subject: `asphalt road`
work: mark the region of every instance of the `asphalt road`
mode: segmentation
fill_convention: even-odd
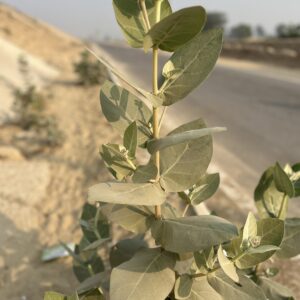
[[[225,133],[216,135],[214,139],[215,145],[215,152],[213,163],[227,174],[225,179],[233,183],[233,187],[240,187],[239,193],[236,194],[236,198],[243,197],[245,206],[252,194],[262,172],[269,166],[278,161],[284,164],[288,162],[294,163],[300,161],[300,82],[290,76],[280,76],[281,69],[266,70],[262,69],[258,71],[250,68],[234,66],[220,63],[215,69],[208,79],[196,90],[185,99],[171,107],[168,112],[168,119],[172,121],[173,127],[200,117],[204,118],[209,126],[225,126],[229,130]],[[127,73],[129,78],[147,89],[151,86],[151,55],[146,55],[141,51],[108,44],[101,44],[102,49],[110,55],[115,62],[119,64],[122,71]],[[165,56],[160,58],[161,67],[167,58]],[[293,209],[298,206],[294,202]]]

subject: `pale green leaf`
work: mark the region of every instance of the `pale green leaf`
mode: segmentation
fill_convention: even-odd
[[[212,196],[214,195],[218,188],[220,183],[220,177],[218,173],[214,174],[207,174],[203,176],[197,184],[196,187],[195,185],[189,195],[190,200],[192,205],[196,206],[197,205],[208,199]]]
[[[116,17],[118,23],[122,30],[129,45],[135,48],[139,48],[143,47],[143,40],[146,33],[146,30],[143,19],[141,9],[140,9],[138,0],[126,0],[124,3],[124,0],[113,0],[113,4]],[[155,12],[155,0],[145,0],[150,23],[152,27],[155,23],[156,19]],[[170,15],[172,11],[168,0],[162,0],[161,7],[161,14],[160,19],[164,19],[166,16]]]
[[[243,275],[239,276],[240,280],[238,285],[230,279],[220,268],[219,270],[213,272],[208,275],[208,281],[212,288],[222,296],[222,299],[239,300],[267,300],[261,289],[250,279]]]
[[[279,164],[280,163],[276,163],[274,170],[274,177],[276,188],[281,192],[292,198],[294,196],[295,192],[293,184],[290,180],[288,176],[284,171]]]
[[[128,151],[128,154],[130,158],[135,158],[135,155],[137,147],[137,125],[135,121],[133,123],[128,126],[124,133],[123,143],[125,147]]]
[[[275,217],[277,218],[282,207],[281,213],[281,217],[284,218],[287,211],[287,202],[286,200],[283,206],[281,205],[284,200],[284,194],[279,191],[276,187],[274,179],[274,167],[269,167],[263,174],[260,180],[258,185],[255,190],[254,196],[256,205],[261,218]]]
[[[192,287],[193,283],[193,280],[190,275],[186,274],[183,275],[178,277],[176,281],[174,289],[175,297],[177,299],[184,299],[188,298],[191,294]]]
[[[87,251],[96,250],[101,247],[111,239],[107,238],[104,238],[106,239],[100,239],[93,242],[89,245],[83,249],[83,251]]]
[[[190,300],[226,300],[220,296],[209,284],[206,277],[199,277],[201,278],[194,279],[191,291],[191,295],[187,298],[185,299]]]
[[[107,183],[101,183],[96,185],[89,188],[88,199],[89,203],[93,204],[99,202],[118,204],[129,205],[144,205],[149,206],[156,205],[160,205],[164,202],[166,197],[165,194],[158,184],[147,183],[141,184],[129,183],[109,182]]]
[[[291,219],[286,219],[285,222],[285,231],[284,236],[280,247],[282,249],[275,254],[280,258],[290,258],[296,256],[300,253],[300,219],[298,218],[295,218]]]
[[[154,25],[151,29],[146,35],[144,41],[144,50],[147,51],[154,46],[158,47],[163,50],[171,52],[175,51],[177,48],[186,43],[190,40],[202,30],[205,24],[206,20],[206,13],[203,7],[199,6],[195,6],[182,9],[170,15],[158,23]]]
[[[180,144],[163,149],[160,153],[161,172],[160,185],[168,192],[180,192],[188,189],[198,182],[205,173],[211,160],[213,148],[211,136],[204,136],[204,137],[185,143]],[[200,119],[181,126],[169,134],[169,136],[191,130],[207,128],[203,120]]]
[[[260,277],[258,283],[259,285],[262,289],[267,298],[271,300],[292,300],[293,298],[293,293],[286,287],[265,277]]]
[[[215,257],[215,254],[214,247],[210,247],[212,248],[208,248],[200,252],[195,252],[194,255],[195,262],[197,267],[206,273],[208,269],[213,269],[214,267],[214,265],[217,259],[217,257]]]
[[[274,246],[279,247],[282,241],[284,232],[284,221],[274,218],[269,218],[267,219],[259,220],[257,223],[257,235],[261,237],[260,246]],[[258,264],[267,260],[274,254],[276,250],[262,253],[256,253],[260,251],[258,247],[255,254],[255,250],[251,253],[247,253],[247,251],[235,262],[236,266],[241,269],[245,269],[250,268]],[[242,253],[242,250],[239,252]],[[240,240],[241,243],[241,237]]]
[[[276,246],[270,245],[261,245],[263,246],[259,246],[254,248],[255,247],[251,247],[245,251],[247,252],[245,253],[251,254],[255,254],[262,253],[271,252],[275,253],[273,252],[281,249],[280,248]]]
[[[225,129],[227,128],[219,127],[215,127],[213,128],[206,128],[195,130],[186,131],[181,133],[168,135],[168,136],[163,138],[157,139],[153,139],[148,142],[147,143],[147,148],[150,154],[152,154],[163,149],[180,144],[184,143],[188,143],[192,141],[197,140],[202,137],[210,135],[214,133],[219,133],[227,130]]]
[[[100,100],[103,114],[106,118],[117,131],[123,136],[125,131],[128,127],[131,124],[135,121],[137,123],[138,133],[138,145],[140,145],[147,141],[151,135],[151,133],[148,125],[152,116],[151,110],[139,99],[134,95],[127,90],[107,80],[101,88],[100,96]]]
[[[225,274],[231,279],[235,282],[239,282],[239,277],[237,273],[236,269],[233,262],[224,254],[224,251],[221,245],[220,246],[217,253],[218,257],[218,260],[221,267]]]
[[[116,179],[121,180],[122,180],[133,172],[135,168],[135,166],[131,159],[128,156],[126,148],[122,145],[114,144],[105,144],[107,145],[102,145],[102,151],[100,151],[100,154],[106,165],[109,170]]]
[[[132,181],[135,183],[145,183],[156,178],[158,170],[157,169],[157,168],[151,160],[147,165],[143,166],[138,166],[134,173],[132,177]]]
[[[141,250],[130,260],[113,269],[111,277],[110,294],[110,299],[113,300],[154,300],[165,300],[174,287],[175,281],[175,274],[173,270],[176,260],[176,256],[166,252],[159,248],[155,249],[147,249]]]
[[[146,206],[134,206],[114,204],[107,204],[102,207],[101,211],[107,219],[114,223],[115,223],[132,232],[141,234],[146,232],[150,227],[155,218],[154,215],[154,209]]]
[[[165,80],[159,91],[159,96],[164,100],[163,105],[168,106],[184,98],[201,83],[205,80],[212,70],[215,65],[221,51],[223,31],[220,29],[212,29],[214,30],[204,32],[199,34],[186,44],[177,50],[163,68],[163,74]]]
[[[250,239],[256,237],[257,235],[257,222],[255,217],[253,213],[251,212],[249,212],[243,231],[242,244],[246,250],[250,243]]]
[[[212,246],[217,245],[229,240],[233,237],[237,235],[237,230],[235,226],[229,222],[221,218],[213,216],[194,216],[196,217],[191,217],[172,219],[168,219],[154,222],[151,229],[152,230],[152,234],[158,244],[162,245],[164,249],[172,252],[179,253],[194,252],[208,248]]]
[[[107,272],[103,272],[94,275],[82,282],[77,289],[77,293],[80,295],[84,294],[88,292],[97,289],[101,289],[102,291],[105,287],[105,291],[108,288],[107,283],[107,281],[109,277],[109,273]]]

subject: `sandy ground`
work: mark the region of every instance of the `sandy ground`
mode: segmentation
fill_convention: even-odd
[[[106,179],[107,175],[98,154],[98,149],[101,144],[116,137],[100,113],[98,97],[99,87],[83,88],[77,85],[72,69],[72,64],[78,57],[83,48],[82,43],[51,28],[14,11],[0,4],[0,37],[31,55],[33,61],[38,61],[45,67],[59,71],[59,75],[43,89],[44,95],[49,95],[47,101],[47,113],[55,116],[66,138],[63,146],[26,159],[9,148],[10,135],[17,129],[0,127],[0,285],[0,299],[19,300],[41,300],[46,289],[70,293],[77,283],[72,273],[70,259],[64,259],[45,264],[40,261],[41,251],[46,247],[54,245],[60,241],[77,242],[79,237],[78,220],[81,209],[86,197],[87,188],[96,182]],[[11,155],[1,160],[3,148]],[[4,102],[1,96],[0,105]]]

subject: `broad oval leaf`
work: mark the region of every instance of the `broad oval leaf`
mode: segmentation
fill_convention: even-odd
[[[160,185],[168,192],[180,192],[188,189],[198,182],[205,173],[211,160],[213,149],[212,140],[212,136],[204,136],[204,137],[188,142],[169,147],[160,151],[161,170]],[[170,133],[169,136],[191,130],[207,128],[203,120],[200,119],[181,126]]]
[[[174,287],[175,281],[175,273],[173,270],[176,260],[176,255],[168,253],[159,248],[155,249],[144,249],[135,254],[133,258],[113,269],[111,277],[110,294],[110,300],[142,300],[165,300]]]
[[[213,216],[194,216],[196,217],[191,217],[172,219],[168,219],[154,222],[151,229],[152,230],[152,234],[158,244],[161,244],[163,248],[169,251],[179,253],[196,252],[227,241],[237,235],[237,230],[235,226],[226,220]]]
[[[132,232],[139,234],[145,233],[151,226],[152,223],[155,219],[153,209],[146,206],[136,206],[113,204],[105,204],[101,209],[101,211],[106,218],[110,221],[115,223]]]
[[[158,47],[162,50],[172,52],[182,45],[186,43],[190,40],[202,30],[205,24],[206,20],[206,13],[204,8],[200,6],[195,6],[182,9],[170,15],[158,23],[154,25],[146,35],[144,41],[144,50],[147,51],[154,46]]]
[[[183,274],[177,278],[174,289],[175,297],[177,299],[187,299],[191,294],[192,290],[193,280],[190,275],[186,274]]]
[[[125,130],[134,122],[138,123],[137,124],[138,131],[137,135],[138,145],[140,145],[147,141],[151,135],[151,133],[148,125],[152,116],[151,110],[147,107],[145,103],[139,99],[134,95],[127,90],[107,80],[102,87],[100,93],[100,101],[103,113],[106,118],[117,131],[124,137]]]
[[[210,135],[214,133],[219,133],[227,130],[225,129],[227,128],[219,127],[215,127],[213,128],[205,128],[196,130],[192,130],[176,134],[169,135],[166,137],[158,139],[153,139],[148,142],[147,143],[147,148],[150,154],[152,154],[163,149],[183,143],[187,143],[205,136]]]
[[[276,188],[281,192],[285,194],[291,198],[294,196],[295,192],[293,184],[286,173],[285,172],[277,162],[274,168],[274,177]]]
[[[145,183],[156,178],[158,172],[157,168],[153,162],[151,161],[146,165],[142,166],[138,166],[134,173],[132,177],[132,181],[135,183]]]
[[[239,276],[240,280],[238,285],[230,279],[223,271],[219,269],[219,270],[213,272],[208,275],[208,281],[212,288],[222,296],[222,299],[239,300],[243,299],[244,300],[267,300],[262,290],[250,279],[243,275]]]
[[[268,299],[277,300],[289,300],[294,299],[293,297],[293,293],[286,287],[265,277],[260,277],[258,281],[259,286],[261,287],[264,292],[264,293]]]
[[[208,199],[214,195],[218,188],[220,183],[220,176],[217,172],[216,174],[207,174],[202,177],[195,187],[194,186],[189,196],[192,205],[196,206],[197,205]]]
[[[281,250],[279,250],[276,254],[278,257],[283,258],[290,258],[296,256],[300,253],[300,219],[298,218],[294,218],[292,219],[286,219],[285,222],[285,229],[284,236],[282,242],[280,246]]]
[[[233,262],[224,254],[222,246],[220,246],[217,254],[219,263],[223,271],[229,278],[235,282],[239,282],[239,277]]]
[[[163,74],[165,80],[159,91],[159,95],[163,100],[163,105],[168,106],[184,98],[201,83],[205,80],[212,70],[215,65],[220,53],[222,46],[222,41],[223,31],[220,29],[213,29],[199,34],[186,44],[177,50],[163,68]]]
[[[122,30],[129,45],[135,48],[139,48],[143,47],[143,41],[146,31],[141,10],[139,6],[139,0],[113,0],[113,4],[116,17],[118,23]],[[151,27],[156,23],[155,8],[155,0],[145,0],[149,19]],[[161,4],[161,14],[160,19],[164,18],[172,13],[172,11],[168,0],[163,0]]]
[[[187,300],[222,300],[225,299],[221,297],[209,284],[207,280],[207,277],[201,277],[193,280],[193,284],[191,289],[191,293]]]
[[[147,183],[141,184],[128,183],[110,182],[98,184],[89,188],[88,199],[89,203],[93,204],[99,202],[128,205],[147,205],[145,206],[161,205],[165,200],[165,194],[158,184]]]
[[[257,235],[261,237],[260,246],[274,246],[279,247],[282,241],[284,232],[284,221],[274,218],[267,218],[269,219],[264,219],[257,222]],[[241,269],[246,269],[255,266],[260,263],[265,261],[271,257],[275,253],[276,249],[272,250],[265,248],[266,252],[264,253],[256,253],[261,251],[258,247],[256,252],[254,248],[252,252],[246,253],[235,262],[236,266]]]

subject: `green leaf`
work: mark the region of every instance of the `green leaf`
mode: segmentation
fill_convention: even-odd
[[[108,287],[108,283],[107,281],[109,277],[109,276],[108,272],[104,272],[93,275],[81,283],[77,289],[77,293],[80,295],[84,294],[90,291],[92,291],[96,289],[101,289],[101,290],[105,289],[105,291]]]
[[[258,185],[255,190],[254,196],[256,205],[261,218],[266,218],[270,217],[275,218],[279,217],[280,209],[281,211],[281,218],[285,219],[285,215],[287,211],[287,201],[284,200],[285,197],[284,194],[279,191],[276,187],[274,179],[274,167],[269,167],[263,174],[260,180]],[[282,202],[285,201],[285,203]]]
[[[198,182],[205,173],[211,160],[213,148],[211,136],[206,136],[195,140],[180,144],[163,149],[160,153],[161,172],[160,185],[168,192],[180,192],[188,189]],[[207,128],[203,120],[200,119],[181,126],[170,133],[169,136],[191,130]]]
[[[166,197],[165,194],[158,184],[147,183],[141,184],[129,183],[109,182],[107,183],[101,183],[91,187],[89,190],[88,199],[89,203],[95,203],[100,202],[117,204],[130,205],[144,205],[149,206],[156,205],[160,205],[164,202]]]
[[[267,300],[262,291],[252,280],[243,275],[239,276],[240,280],[238,285],[230,279],[223,271],[220,269],[208,275],[208,281],[212,288],[222,296],[222,299],[239,300]]]
[[[199,277],[201,278],[194,279],[191,291],[191,295],[187,298],[185,299],[190,300],[221,300],[226,298],[219,297],[221,296],[209,285],[206,277]]]
[[[165,300],[174,287],[175,281],[175,274],[173,270],[176,260],[176,255],[168,253],[159,248],[155,249],[144,249],[135,254],[135,256],[130,260],[113,269],[111,277],[110,294],[110,300],[142,300]]]
[[[198,34],[196,37],[176,51],[165,65],[163,69],[163,74],[165,80],[159,91],[159,96],[164,100],[163,105],[168,106],[184,98],[193,90],[207,78],[215,65],[221,51],[223,31],[220,29],[213,29],[213,30]]]
[[[177,299],[184,299],[188,298],[191,294],[193,282],[193,279],[188,274],[184,274],[184,275],[178,277],[176,281],[174,289],[175,297]]]
[[[154,25],[146,35],[144,41],[144,49],[147,53],[147,51],[154,46],[158,47],[162,50],[172,52],[189,41],[202,30],[205,24],[206,20],[206,13],[204,8],[200,6],[195,6],[182,9],[170,15],[158,23]]]
[[[201,272],[206,274],[208,269],[213,269],[214,267],[214,265],[217,259],[215,256],[215,254],[214,247],[210,247],[200,252],[196,252],[194,253],[194,257],[196,265]]]
[[[124,3],[124,0],[113,0],[113,4],[116,17],[118,23],[122,30],[129,45],[135,48],[139,48],[143,47],[143,40],[146,33],[141,10],[139,6],[139,2],[136,0],[126,0]],[[146,4],[150,25],[152,26],[156,23],[155,8],[155,0],[146,0]],[[161,4],[161,14],[160,19],[164,19],[164,18],[172,13],[172,11],[168,0],[163,0]]]
[[[274,246],[279,247],[281,243],[283,237],[284,231],[284,222],[281,220],[268,218],[270,219],[264,219],[257,222],[257,235],[261,237],[260,246]],[[243,256],[238,259],[235,263],[238,268],[242,269],[246,269],[255,266],[260,263],[265,261],[271,257],[276,251],[270,251],[263,253],[259,253],[260,251],[259,246],[255,252],[255,248],[248,252],[250,253],[245,252]],[[268,250],[267,249],[261,248],[262,251]],[[244,251],[240,250],[239,254]],[[241,243],[241,237],[240,240]]]
[[[191,217],[172,219],[168,219],[154,222],[151,229],[152,230],[152,234],[158,244],[161,244],[163,248],[169,251],[177,253],[195,252],[212,246],[217,245],[229,240],[237,234],[237,230],[235,226],[227,221],[221,218],[213,216],[194,216],[196,217]]]
[[[260,246],[256,247],[257,248],[252,247],[248,249],[247,249],[246,253],[251,254],[255,254],[262,253],[271,252],[275,253],[273,252],[281,249],[280,248],[276,246],[270,245],[264,245]]]
[[[137,123],[138,133],[137,135],[138,145],[140,145],[147,141],[151,135],[151,133],[148,125],[152,116],[152,112],[142,101],[132,94],[127,90],[107,80],[101,88],[100,96],[100,100],[103,114],[106,118],[117,131],[123,136],[127,127],[135,121]]]
[[[151,160],[147,165],[143,166],[138,166],[134,173],[132,177],[132,181],[135,183],[145,183],[156,178],[158,170],[157,169],[157,168]]]
[[[128,152],[124,146],[123,145],[113,144],[105,144],[107,145],[102,145],[102,151],[100,151],[100,154],[106,165],[109,170],[116,179],[121,180],[133,173],[135,169],[135,165],[128,156]]]
[[[300,252],[300,218],[294,218],[292,219],[286,219],[285,222],[285,229],[284,236],[282,242],[280,246],[281,250],[280,250],[275,254],[280,258],[289,258],[297,256]]]
[[[96,208],[95,206],[89,204],[85,204],[83,208],[83,212],[82,213],[80,222],[81,228],[85,238],[87,239],[89,243],[92,243],[102,238],[108,238],[109,236],[109,226],[105,220],[104,219],[100,212],[100,208]]]
[[[89,245],[83,249],[83,251],[87,251],[96,250],[101,247],[111,239],[107,238],[104,238],[106,239],[100,239],[93,242]]]
[[[123,263],[129,260],[140,250],[148,247],[147,243],[145,242],[141,236],[137,236],[131,239],[126,239],[119,241],[116,245],[111,248],[110,255],[110,263],[112,268],[114,268]]]
[[[278,190],[291,198],[294,196],[295,192],[293,184],[290,180],[288,176],[284,171],[279,164],[280,163],[276,163],[274,170],[274,178],[276,187]]]
[[[144,233],[150,228],[152,223],[155,219],[154,213],[154,209],[146,206],[137,206],[123,205],[115,204],[117,205],[108,204],[103,206],[101,210],[104,215],[110,221],[115,223],[132,232],[139,234]]]
[[[176,134],[168,135],[167,137],[159,139],[153,139],[148,142],[147,143],[147,148],[150,154],[152,154],[163,149],[180,144],[185,143],[191,142],[192,141],[197,140],[202,137],[221,132],[226,131],[226,128],[220,127],[215,127],[213,128],[205,128],[196,130],[192,130]]]
[[[220,177],[218,173],[214,174],[207,174],[203,176],[202,177],[198,183],[194,186],[190,194],[188,195],[190,199],[192,205],[196,206],[197,205],[208,199],[214,195],[218,188],[220,183]]]
[[[128,154],[130,158],[135,158],[135,155],[137,147],[137,125],[135,121],[133,123],[129,125],[125,131],[124,136],[124,142],[123,142],[125,147],[128,151]]]
[[[282,285],[269,279],[264,277],[260,277],[258,283],[261,288],[268,299],[277,300],[291,300],[293,299],[293,295],[291,291],[289,289]]]
[[[233,262],[229,259],[227,257],[224,253],[224,251],[221,245],[220,246],[217,253],[218,257],[218,260],[221,267],[223,271],[229,278],[235,282],[239,282],[239,277],[237,273],[236,269]]]
[[[253,213],[251,212],[249,212],[245,225],[243,229],[243,233],[242,242],[243,248],[246,249],[249,247],[251,239],[257,236],[257,222],[255,217]]]

